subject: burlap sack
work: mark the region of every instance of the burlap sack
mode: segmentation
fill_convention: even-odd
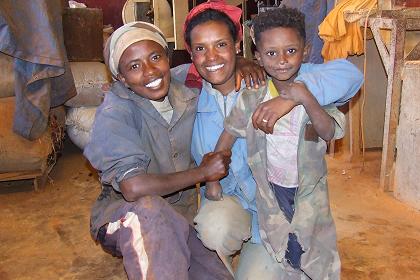
[[[100,62],[71,62],[70,64],[74,79],[77,92],[77,95],[66,102],[65,105],[71,107],[82,107],[97,106],[101,104],[103,100],[105,94],[101,87],[105,84],[110,83],[112,80],[110,74],[107,69],[105,64]]]
[[[34,141],[30,141],[14,133],[12,129],[13,121],[13,117],[15,109],[15,97],[7,97],[5,98],[0,98],[0,115],[2,119],[0,122],[0,173],[26,171],[34,171],[38,170],[43,171],[46,169],[48,155],[53,151],[53,146],[51,136],[51,131],[50,127],[40,138]]]
[[[0,52],[0,98],[14,96],[14,78],[13,59],[12,57]]]

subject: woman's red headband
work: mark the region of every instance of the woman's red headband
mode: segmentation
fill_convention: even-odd
[[[226,4],[224,0],[210,0],[206,2],[196,6],[191,10],[187,16],[183,26],[185,46],[190,53],[190,48],[186,41],[185,34],[186,36],[186,29],[192,19],[193,18],[200,13],[206,10],[211,9],[219,11],[225,14],[232,20],[236,27],[237,34],[237,38],[240,42],[242,39],[242,28],[240,20],[242,14],[242,10],[238,7]]]

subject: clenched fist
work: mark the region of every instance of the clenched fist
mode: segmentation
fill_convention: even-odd
[[[231,150],[225,150],[218,152],[212,152],[205,154],[199,167],[205,178],[205,181],[216,181],[224,177],[228,174],[229,165],[231,161],[230,157],[231,157]]]

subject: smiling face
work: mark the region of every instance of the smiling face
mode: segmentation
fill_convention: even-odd
[[[118,79],[122,82],[136,94],[150,100],[161,101],[165,98],[168,92],[170,83],[170,70],[169,59],[165,49],[159,44],[153,41],[147,40],[132,43],[123,53],[119,62],[119,70]]]
[[[255,55],[261,66],[263,66],[266,72],[272,77],[274,84],[284,82],[292,82],[297,75],[304,57],[306,54],[306,50],[304,40],[299,34],[297,30],[293,28],[283,27],[276,27],[265,31],[260,34],[260,38],[257,42],[257,50]]]
[[[207,21],[194,27],[191,32],[191,54],[192,60],[197,70],[202,78],[211,83],[213,87],[225,95],[235,89],[235,79],[234,74],[236,62],[236,52],[239,51],[240,43],[234,41],[228,27],[225,23],[218,21]]]

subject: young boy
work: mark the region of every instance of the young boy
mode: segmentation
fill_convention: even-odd
[[[230,114],[225,120],[225,128],[216,147],[216,152],[231,148],[237,137],[245,137],[247,142],[248,162],[257,183],[257,191],[256,198],[260,235],[267,252],[279,262],[278,279],[293,279],[299,277],[314,279],[339,279],[340,262],[336,246],[335,226],[330,212],[326,179],[327,171],[324,156],[326,149],[326,141],[342,137],[344,133],[345,116],[333,106],[322,108],[303,83],[293,82],[301,70],[313,66],[309,64],[301,64],[306,53],[305,40],[304,15],[294,9],[284,7],[259,14],[253,21],[254,40],[257,50],[255,56],[271,78],[267,87],[263,87],[258,90],[244,90]],[[293,101],[298,105],[276,123],[273,134],[266,135],[260,131],[254,129],[250,117],[259,104],[279,95]]]
[[[84,154],[92,165],[98,170],[103,188],[92,210],[91,221],[91,233],[94,240],[98,240],[105,249],[114,255],[123,257],[124,266],[129,279],[231,279],[230,275],[215,253],[205,248],[186,219],[175,211],[173,207],[160,196],[168,196],[196,183],[206,181],[212,178],[217,180],[226,175],[229,162],[229,152],[207,154],[199,167],[194,167],[190,152],[192,129],[196,113],[198,95],[176,81],[171,81],[167,45],[161,31],[154,25],[143,22],[134,22],[125,25],[116,30],[109,39],[105,52],[105,59],[113,75],[117,80],[112,86],[104,101],[97,110],[90,143],[85,147]]]

